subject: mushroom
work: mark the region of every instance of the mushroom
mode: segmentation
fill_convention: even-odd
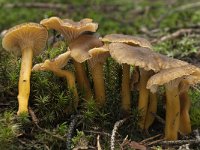
[[[148,48],[131,46],[126,44],[120,43],[111,43],[110,45],[109,43],[109,48],[111,56],[112,57],[118,62],[122,64],[123,68],[122,85],[122,109],[126,111],[130,111],[130,68],[129,70],[130,65],[137,66],[141,68],[140,71],[140,81],[139,89],[140,93],[139,102],[138,106],[139,110],[142,110],[142,122],[143,122],[141,126],[144,126],[145,117],[147,109],[148,103],[148,97],[149,93],[147,89],[144,87],[146,87],[146,83],[149,77],[150,77],[151,71],[152,70],[156,73],[159,69],[158,63],[153,59],[154,57],[154,52]],[[141,127],[142,129],[145,127]]]
[[[188,76],[180,82],[179,87],[180,95],[179,93],[180,103],[180,124],[179,129],[181,134],[187,135],[187,134],[191,133],[191,126],[189,114],[189,110],[191,105],[191,102],[189,96],[188,91],[191,85],[192,85],[196,84],[200,82],[200,71],[192,73],[190,76]]]
[[[159,71],[160,70],[171,68],[183,66],[188,64],[188,63],[183,61],[168,57],[164,55],[157,53],[156,52],[153,59],[156,60],[157,63],[159,67]],[[149,100],[149,102],[147,112],[145,119],[144,129],[147,130],[148,130],[148,129],[153,122],[155,118],[153,114],[157,112],[157,94],[150,91]],[[152,73],[151,75],[153,75]]]
[[[89,35],[86,34],[79,36],[77,39],[70,43],[69,47],[69,51],[71,51],[71,57],[76,61],[80,63],[82,63],[87,60],[88,60],[91,71],[92,76],[93,78],[95,93],[95,98],[98,104],[101,106],[105,103],[105,87],[104,83],[103,66],[104,61],[109,55],[109,54],[108,50],[103,47],[99,47],[103,45],[103,44],[99,39],[98,37],[94,35]]]
[[[66,78],[68,85],[69,89],[72,91],[75,98],[75,102],[74,107],[76,109],[78,105],[78,101],[79,99],[77,89],[76,90],[75,78],[72,72],[65,70],[60,69],[63,68],[67,63],[70,57],[70,51],[68,51],[64,53],[55,58],[55,59],[51,61],[47,59],[44,63],[40,63],[35,65],[32,69],[32,71],[52,71],[56,76]]]
[[[57,17],[50,17],[52,18],[45,19],[40,22],[43,25],[49,29],[54,29],[60,32],[64,37],[67,43],[70,43],[82,34],[86,32],[96,32],[98,25],[97,23],[92,22],[93,20],[88,18],[82,19],[82,20],[78,22],[74,22],[73,20],[67,19],[63,19],[63,20]],[[92,96],[92,94],[88,78],[87,77],[83,64],[75,61],[73,61],[75,67],[76,73],[76,77],[79,85],[81,89],[82,89],[87,92],[86,93],[85,97],[86,99],[90,99]]]
[[[142,111],[141,114],[141,118],[139,122],[139,125],[141,129],[146,129],[150,126],[154,119],[154,117],[151,113],[152,110],[156,111],[157,104],[156,103],[156,94],[153,95],[155,96],[150,97],[149,94],[149,90],[146,89],[146,85],[149,77],[162,69],[165,69],[171,67],[175,67],[188,64],[189,63],[178,60],[166,57],[166,56],[159,54],[146,47],[136,47],[121,43],[111,43],[109,46],[110,53],[113,58],[123,65],[123,69],[126,64],[140,67],[140,78],[139,89],[140,93],[139,96],[138,109]],[[129,69],[127,69],[128,71],[124,70],[122,80],[122,108],[126,111],[131,108],[130,107],[130,74]],[[151,118],[147,119],[146,118],[151,116]],[[145,124],[145,120],[147,120],[146,122]],[[148,99],[150,98],[151,100]]]
[[[166,116],[165,135],[165,139],[168,140],[176,140],[177,138],[177,134],[179,129],[180,117],[180,109],[179,90],[179,86],[180,82],[186,78],[190,77],[193,74],[200,71],[200,69],[194,66],[188,64],[188,65],[183,66],[174,68],[165,69],[154,75],[148,80],[147,85],[147,89],[150,89],[154,94],[156,91],[158,86],[163,85],[165,86],[166,94]]]
[[[41,50],[45,48],[46,42],[48,37],[48,33],[46,29],[41,25],[34,23],[24,23],[26,24],[21,24],[14,27],[10,29],[9,30],[5,35],[2,41],[3,48],[7,50],[8,51],[12,52],[17,55],[22,55],[21,63],[21,67],[19,80],[18,87],[18,100],[19,106],[17,114],[20,114],[24,112],[28,112],[28,101],[30,93],[30,80],[32,64],[32,59],[33,55],[38,55],[41,51]]]
[[[103,65],[106,59],[106,58],[110,56],[108,48],[104,45],[104,46],[96,48],[89,50],[89,55],[92,57],[88,60],[91,71],[92,76],[93,78],[95,93],[95,98],[98,104],[101,106],[105,104],[106,97],[105,90],[104,74],[103,71]]]
[[[129,36],[131,35],[115,34],[109,34],[102,38],[102,41],[105,43],[124,43],[135,47],[132,49],[134,49],[137,47],[142,47],[151,49],[152,47],[150,43],[145,39],[139,37]],[[131,111],[130,110],[130,104],[131,106],[130,99],[131,99],[130,94],[130,64],[127,60],[126,63],[124,63],[120,62],[123,60],[118,60],[116,57],[116,60],[121,63],[122,63],[122,68],[123,68],[122,77],[122,109],[127,112]],[[120,57],[125,60],[125,57],[128,57],[129,55],[128,53],[122,52],[122,54],[119,54],[118,57]],[[111,54],[112,58],[113,57],[112,55],[114,54]],[[114,47],[113,45],[113,49],[114,51]],[[116,48],[118,49],[117,46]],[[130,58],[131,60],[131,55]],[[123,51],[122,49],[121,51]],[[137,66],[136,64],[135,66]],[[114,58],[115,60],[115,57]]]

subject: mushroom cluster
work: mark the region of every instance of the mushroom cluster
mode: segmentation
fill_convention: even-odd
[[[100,108],[104,106],[106,102],[106,96],[104,76],[104,70],[103,68],[106,58],[111,57],[122,66],[121,99],[121,109],[128,115],[131,111],[131,76],[135,73],[139,74],[138,83],[138,89],[139,93],[138,102],[138,108],[141,118],[138,123],[139,127],[143,130],[148,130],[155,118],[152,114],[157,112],[157,90],[158,86],[164,86],[166,95],[166,114],[165,137],[168,140],[177,140],[179,131],[182,134],[189,134],[191,131],[191,127],[189,115],[190,102],[188,92],[189,86],[200,82],[200,68],[194,66],[183,61],[167,57],[154,51],[150,42],[145,39],[128,35],[118,34],[112,34],[101,37],[96,33],[98,26],[92,19],[86,18],[77,22],[67,19],[61,19],[57,17],[50,17],[52,18],[42,20],[40,24],[34,23],[28,23],[15,26],[8,31],[3,38],[2,43],[4,49],[12,52],[18,55],[22,55],[20,75],[18,87],[18,98],[19,108],[17,114],[28,112],[28,103],[30,91],[30,83],[31,71],[52,71],[57,76],[67,79],[68,88],[74,95],[73,107],[69,106],[69,112],[77,109],[79,104],[79,99],[80,93],[83,93],[85,100],[89,100],[94,97],[97,104]],[[64,39],[68,47],[64,53],[51,60],[47,59],[43,63],[35,64],[32,68],[32,59],[33,55],[38,55],[45,47],[48,37],[48,30],[55,30],[64,36]],[[87,62],[92,77],[94,90],[92,87],[85,68]],[[64,69],[68,64],[69,60],[72,60],[76,72]],[[77,87],[82,90],[78,93]]]

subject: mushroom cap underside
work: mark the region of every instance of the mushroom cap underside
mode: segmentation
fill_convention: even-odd
[[[46,29],[46,28],[39,24],[35,23],[24,23],[26,24],[21,24],[14,27],[8,30],[8,31],[5,35],[2,41],[2,45],[5,50],[12,52],[17,55],[21,55],[21,51],[24,50],[28,49],[32,49],[34,55],[37,55],[45,48],[47,39],[48,37],[48,33]]]
[[[90,35],[84,34],[80,36],[75,40],[73,41],[69,44],[69,50],[71,53],[71,57],[76,61],[80,63],[81,63],[91,58],[91,54],[90,56],[89,51],[90,50],[94,48],[100,47],[104,44],[99,39],[97,36],[93,35]]]
[[[150,78],[147,83],[147,89],[149,89],[154,92],[156,91],[157,87],[171,82],[175,82],[175,80],[179,80],[178,83],[182,80],[188,80],[188,82],[192,84],[196,83],[200,81],[200,68],[196,67],[197,66],[189,65],[190,64],[183,66],[179,67],[166,69],[162,70],[158,73],[154,75],[151,77]]]

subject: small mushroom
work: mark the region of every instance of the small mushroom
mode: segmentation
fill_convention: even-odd
[[[35,65],[32,69],[32,71],[52,71],[56,76],[66,78],[68,85],[69,89],[72,91],[75,98],[74,108],[76,109],[78,105],[78,101],[79,99],[77,89],[76,90],[75,78],[72,72],[65,70],[60,69],[63,68],[67,63],[70,58],[70,52],[68,51],[60,55],[53,60],[51,61],[47,59],[44,63],[40,63]]]
[[[165,69],[154,75],[148,80],[147,85],[147,89],[150,89],[154,94],[156,91],[158,86],[163,85],[165,86],[166,94],[166,119],[165,132],[165,136],[166,140],[176,140],[177,138],[177,134],[179,129],[180,117],[180,109],[179,90],[179,86],[180,82],[186,78],[190,77],[193,74],[197,72],[199,72],[199,68],[196,67],[188,64],[188,65],[183,66],[174,68]]]
[[[200,71],[197,72],[197,71],[188,76],[180,82],[179,87],[180,95],[179,93],[180,103],[180,124],[179,129],[181,134],[187,135],[187,134],[191,133],[191,126],[189,114],[189,110],[191,105],[191,102],[189,96],[188,91],[191,85],[192,85],[196,84],[200,82]]]
[[[138,109],[142,111],[141,114],[141,120],[139,121],[139,125],[141,129],[146,129],[150,126],[154,119],[154,117],[151,112],[152,110],[156,111],[157,104],[156,103],[156,94],[152,97],[149,96],[149,92],[150,91],[145,88],[149,77],[153,75],[153,73],[155,73],[163,69],[180,66],[188,64],[187,62],[182,61],[167,57],[163,55],[157,53],[148,48],[142,47],[131,46],[126,44],[120,43],[111,43],[109,46],[111,56],[120,63],[122,63],[124,69],[124,64],[132,65],[140,67],[140,75],[139,92],[140,90],[138,105]],[[122,81],[122,107],[125,111],[126,110],[130,109],[130,92],[129,88],[130,72],[128,74],[126,70],[126,76],[124,72],[123,74]],[[146,118],[151,116],[151,118],[146,119]],[[151,98],[151,100],[148,99]]]
[[[142,126],[144,126],[144,123],[146,113],[148,104],[148,96],[149,94],[145,87],[146,87],[146,83],[151,73],[148,71],[152,70],[156,73],[159,69],[158,63],[153,59],[154,57],[154,52],[148,48],[132,46],[126,44],[120,43],[111,43],[110,45],[109,43],[109,48],[111,56],[118,62],[122,64],[123,68],[122,85],[122,107],[125,111],[129,111],[130,109],[130,68],[129,70],[130,65],[141,67],[140,72],[141,77],[140,81],[142,81],[139,86],[140,91],[139,104],[138,108],[143,111],[142,112],[142,116],[143,120],[141,124],[143,124]],[[143,129],[145,127],[140,127]]]
[[[104,47],[98,48],[104,44],[99,40],[99,38],[94,35],[89,35],[85,34],[80,36],[69,45],[69,51],[71,51],[71,57],[75,60],[80,63],[82,63],[87,60],[88,60],[91,71],[92,76],[93,78],[95,93],[95,98],[98,104],[103,105],[105,102],[105,87],[104,83],[103,66],[104,58],[109,54],[108,50],[107,50],[103,48]]]
[[[22,55],[21,64],[20,76],[18,86],[18,98],[19,106],[17,114],[23,113],[24,112],[28,112],[28,102],[30,91],[30,80],[32,64],[32,59],[33,55],[38,55],[41,51],[41,50],[45,48],[46,42],[48,37],[48,33],[46,29],[42,26],[38,24],[34,23],[24,23],[26,24],[21,24],[14,27],[10,29],[9,30],[5,35],[2,41],[3,48],[7,50],[8,51],[12,52],[17,55]]]
[[[64,37],[67,43],[68,41],[69,43],[85,32],[96,32],[97,28],[98,28],[98,24],[93,22],[93,20],[88,18],[83,19],[78,22],[74,22],[73,20],[67,19],[61,19],[58,17],[50,17],[52,18],[44,19],[39,23],[50,29],[53,29],[60,32]]]
[[[113,47],[112,49],[111,56],[115,59],[120,63],[122,63],[123,70],[122,77],[122,109],[127,112],[129,112],[131,103],[130,100],[131,99],[130,92],[130,64],[133,65],[137,66],[137,61],[135,57],[133,63],[129,61],[134,57],[134,55],[136,54],[137,56],[137,51],[141,49],[138,47],[143,47],[148,49],[150,51],[152,48],[151,44],[145,39],[128,35],[118,34],[109,34],[102,38],[102,40],[105,44],[108,43],[116,43],[120,44],[124,43],[134,47],[133,49],[135,49],[133,53],[135,53],[135,54],[130,54],[132,53],[130,49],[131,49],[129,46],[128,50],[129,48],[129,52],[122,52],[128,47],[124,46],[124,48],[121,44],[119,48],[123,48],[119,51],[118,50],[114,51],[115,47],[116,46],[117,49],[119,49],[118,46],[120,45],[118,45],[112,46]],[[142,69],[144,66],[145,68],[144,64],[140,64]],[[149,70],[151,70],[150,68]],[[109,47],[110,49],[110,46]],[[118,57],[120,58],[117,58]]]
[[[71,42],[80,36],[80,35],[85,33],[86,32],[96,32],[97,28],[98,28],[98,24],[93,22],[93,20],[88,18],[83,19],[78,22],[74,22],[73,20],[67,19],[61,19],[57,17],[50,17],[52,18],[45,19],[40,22],[43,25],[49,29],[53,29],[59,31],[64,37],[66,42],[70,44]],[[76,73],[76,77],[79,85],[81,89],[83,89],[86,93],[85,97],[86,99],[90,99],[92,96],[92,94],[88,78],[87,77],[83,64],[73,61],[75,67]]]
[[[101,106],[105,104],[106,97],[105,90],[104,74],[103,71],[103,65],[106,59],[106,58],[110,56],[108,48],[105,46],[103,46],[98,48],[94,48],[90,50],[89,51],[89,55],[92,57],[88,60],[91,71],[92,76],[93,78],[95,93],[95,98],[98,104]]]

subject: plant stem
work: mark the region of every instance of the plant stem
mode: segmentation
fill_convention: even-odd
[[[75,82],[75,78],[72,72],[65,70],[57,69],[53,69],[51,70],[56,76],[61,77],[67,78],[66,79],[68,84],[68,88],[72,91],[75,98],[75,102],[74,107],[77,108],[78,106],[79,97],[78,94]]]
[[[131,101],[130,86],[130,65],[126,64],[122,64],[123,69],[122,72],[122,87],[121,91],[122,101],[121,99],[122,106],[122,110],[124,110],[126,112],[130,112],[131,106]]]
[[[85,99],[87,100],[90,100],[92,98],[92,94],[89,81],[85,71],[84,68],[84,67],[82,63],[79,63],[75,61],[73,61],[76,72],[76,77],[79,87],[80,85],[81,91],[82,89],[85,95]]]
[[[30,80],[32,65],[32,61],[33,53],[32,49],[23,49],[22,52],[22,58],[20,74],[18,86],[18,100],[19,106],[17,114],[19,115],[20,114],[24,112],[28,112],[28,103],[30,92]]]
[[[169,86],[165,85],[166,91],[166,116],[165,133],[165,139],[168,140],[177,140],[179,126],[180,118],[180,107],[179,92],[178,87]]]
[[[185,135],[191,133],[191,125],[190,120],[189,111],[191,104],[190,99],[188,93],[188,91],[183,91],[185,92],[180,93],[179,98],[180,96],[180,126],[179,128],[180,132],[184,134]]]
[[[152,114],[155,113],[156,115],[157,109],[157,94],[155,93],[150,92],[149,99],[149,103],[147,113],[145,119],[145,127],[144,125],[145,130],[149,130],[148,129],[151,125],[155,119],[155,116]]]
[[[150,90],[146,89],[146,85],[148,80],[150,76],[150,72],[140,68],[140,75],[139,90],[139,96],[138,109],[140,112],[141,118],[139,122],[139,127],[142,129],[144,129],[145,123],[145,119],[147,112],[148,105],[149,101],[149,91]]]
[[[105,104],[106,97],[105,90],[104,76],[103,67],[103,63],[96,63],[95,66],[91,67],[91,72],[93,79],[94,84],[95,96],[96,102],[101,106]]]

